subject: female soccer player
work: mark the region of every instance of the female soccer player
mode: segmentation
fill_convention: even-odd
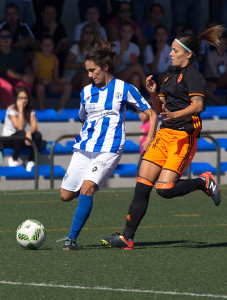
[[[148,148],[155,134],[157,121],[157,116],[146,101],[132,85],[113,77],[113,61],[115,54],[111,46],[108,42],[102,41],[86,55],[85,66],[92,83],[86,86],[81,92],[81,105],[79,113],[79,117],[83,124],[83,128],[75,140],[74,151],[70,164],[64,177],[61,188],[61,197],[62,201],[69,201],[79,195],[79,203],[72,224],[71,230],[63,245],[63,250],[77,250],[76,240],[80,232],[91,212],[94,192],[100,189],[105,181],[112,173],[120,160],[125,140],[125,113],[128,105],[139,111],[143,111],[149,116],[150,122],[150,128],[147,139],[143,146],[145,151]]]
[[[199,52],[200,40],[203,40],[216,47],[218,46],[223,29],[223,26],[216,26],[207,30],[198,37],[191,35],[183,35],[174,40],[172,44],[172,50],[170,54],[172,62],[176,69],[173,73],[167,72],[164,77],[159,96],[156,92],[156,84],[152,78],[152,75],[147,77],[146,84],[156,110],[160,114],[163,119],[161,126],[149,148],[143,158],[138,177],[133,200],[129,208],[126,222],[126,226],[122,234],[118,233],[113,237],[101,240],[103,244],[124,249],[133,249],[134,245],[134,235],[142,219],[146,212],[148,205],[150,193],[155,183],[157,193],[164,198],[171,198],[185,195],[196,190],[202,190],[213,199],[215,205],[219,205],[221,201],[221,196],[220,191],[211,174],[208,172],[201,174],[199,178],[193,179],[179,180],[192,160],[197,148],[197,141],[202,127],[199,115],[203,109],[203,104],[205,85],[205,80],[192,63],[194,58]]]

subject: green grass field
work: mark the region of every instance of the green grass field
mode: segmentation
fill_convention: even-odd
[[[222,204],[216,208],[211,198],[207,197],[203,192],[195,192],[184,197],[170,200],[160,198],[153,189],[148,210],[137,232],[135,239],[135,249],[131,251],[108,248],[100,245],[100,239],[111,235],[116,228],[120,231],[124,228],[126,214],[133,195],[133,189],[104,189],[95,195],[92,213],[78,239],[79,251],[66,252],[61,250],[62,244],[55,241],[68,234],[77,202],[63,203],[59,201],[59,191],[16,191],[0,192],[0,235],[1,239],[0,254],[0,295],[1,299],[139,299],[175,300],[200,299],[227,299],[227,187],[222,185]],[[39,250],[25,250],[18,245],[15,238],[17,226],[26,219],[38,219],[47,229],[47,240]]]

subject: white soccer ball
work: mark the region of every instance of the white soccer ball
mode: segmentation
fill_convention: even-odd
[[[20,245],[24,248],[26,249],[30,249],[34,250],[37,249],[42,246],[45,241],[46,237],[45,228],[40,222],[32,219],[30,219],[21,223],[18,227],[16,233],[16,239],[19,244]]]

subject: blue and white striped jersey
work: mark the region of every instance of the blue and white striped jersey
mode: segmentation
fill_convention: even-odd
[[[92,84],[85,87],[81,92],[81,104],[79,114],[79,119],[83,122],[84,120],[84,125],[79,135],[75,139],[75,143],[74,148],[92,152],[111,152],[118,153],[123,147],[125,140],[125,116],[128,105],[129,106],[138,112],[147,110],[150,106],[147,102],[141,95],[135,87],[119,79],[113,78],[106,87],[101,89]]]

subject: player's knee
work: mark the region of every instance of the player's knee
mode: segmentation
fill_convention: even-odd
[[[174,197],[174,187],[175,183],[171,182],[170,183],[168,182],[157,182],[156,187],[156,191],[161,197],[165,198],[170,199]]]
[[[69,191],[62,189],[60,191],[60,197],[63,202],[67,202],[72,200],[76,197],[76,193],[74,192]]]
[[[173,198],[172,189],[157,189],[156,187],[156,191],[161,197],[169,199]]]

